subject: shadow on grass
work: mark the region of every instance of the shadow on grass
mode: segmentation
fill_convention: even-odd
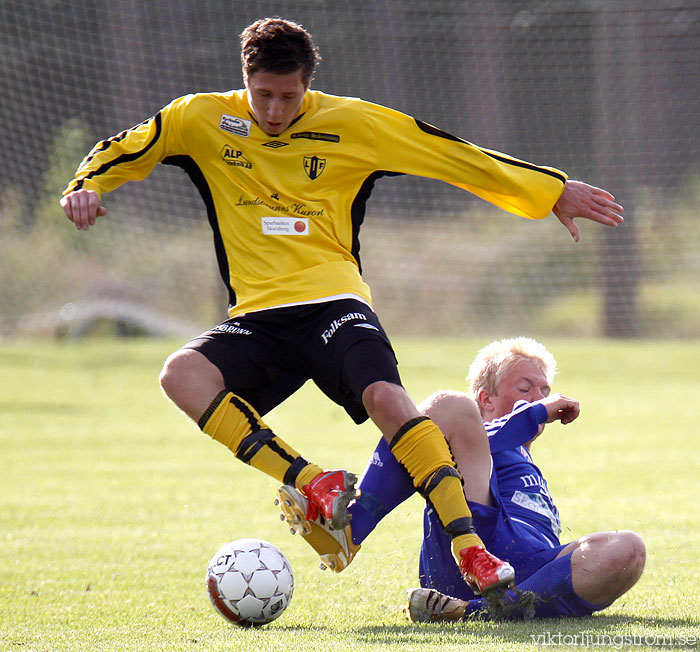
[[[482,641],[534,644],[549,646],[573,641],[575,645],[594,647],[601,645],[608,639],[620,639],[625,636],[650,637],[655,639],[654,648],[672,647],[676,649],[686,649],[683,641],[687,642],[687,649],[696,649],[700,638],[688,643],[689,634],[680,634],[683,629],[697,628],[700,623],[700,619],[652,617],[641,617],[602,614],[597,616],[583,618],[541,619],[525,621],[503,621],[499,622],[475,621],[460,623],[411,624],[392,626],[369,626],[352,628],[348,633],[354,635],[359,642],[384,644],[399,643],[429,644],[457,642]]]

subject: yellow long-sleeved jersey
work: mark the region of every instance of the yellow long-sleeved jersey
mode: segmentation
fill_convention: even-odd
[[[355,98],[331,96],[318,91],[307,91],[299,115],[281,136],[268,136],[258,126],[251,111],[246,89],[221,93],[199,93],[176,99],[145,122],[97,144],[84,160],[64,193],[81,188],[107,193],[127,181],[144,179],[158,162],[180,166],[188,173],[204,200],[212,229],[220,271],[229,291],[231,317],[252,311],[350,293],[371,301],[370,290],[360,276],[358,236],[368,198],[376,178],[389,173],[409,174],[442,180],[466,190],[514,214],[533,219],[546,218],[562,191],[566,176],[553,168],[541,167],[492,151],[482,149],[397,111]]]

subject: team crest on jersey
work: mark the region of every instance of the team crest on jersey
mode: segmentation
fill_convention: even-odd
[[[227,144],[223,146],[223,147],[220,153],[222,158],[227,165],[238,167],[242,167],[248,169],[252,169],[252,164],[245,156],[241,150],[240,150]]]
[[[226,131],[242,137],[249,137],[252,122],[241,118],[225,114],[222,114],[220,121],[219,128]]]
[[[326,159],[322,159],[316,156],[305,156],[303,160],[304,169],[308,177],[312,180],[314,180],[320,176],[326,167]]]

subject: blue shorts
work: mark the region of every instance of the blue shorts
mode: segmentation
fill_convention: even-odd
[[[547,586],[553,594],[536,606],[536,617],[577,617],[588,616],[606,606],[589,603],[575,593],[571,579],[571,553],[556,558],[565,545],[543,547],[534,544],[531,538],[520,536],[521,525],[514,528],[500,508],[470,503],[476,527],[488,550],[500,558],[510,562],[516,573],[516,587],[522,586],[524,590],[532,590],[527,580],[539,571],[551,570],[548,575],[538,581],[540,587]],[[443,531],[433,510],[426,509],[424,517],[425,532],[420,557],[420,583],[422,587],[435,589],[444,594],[465,600],[478,598],[465,583],[452,556],[450,539]]]
[[[507,561],[513,566],[516,576],[516,586],[555,558],[565,545],[551,547],[538,540],[522,535],[523,526],[513,523],[506,515],[502,508],[488,506],[477,503],[470,503],[475,528],[488,550],[499,558]],[[421,586],[435,589],[450,596],[467,600],[476,597],[465,583],[452,555],[450,538],[444,533],[437,517],[429,507],[424,514],[424,536],[420,554],[419,567],[419,575]]]
[[[564,546],[555,539],[551,531],[546,532],[535,523],[531,525],[520,520],[514,521],[501,501],[496,474],[492,467],[490,479],[490,489],[494,505],[487,505],[469,501],[474,528],[488,550],[497,557],[510,563],[516,574],[516,586],[557,556]],[[448,595],[463,599],[470,599],[475,596],[465,583],[452,556],[450,539],[443,531],[438,518],[431,508],[426,508],[424,515],[424,536],[420,557],[419,575],[422,586],[434,588]]]

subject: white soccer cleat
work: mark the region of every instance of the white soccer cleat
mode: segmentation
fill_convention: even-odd
[[[408,590],[408,604],[403,610],[408,620],[414,623],[460,621],[464,619],[466,602],[443,594],[434,589],[418,588]]]

